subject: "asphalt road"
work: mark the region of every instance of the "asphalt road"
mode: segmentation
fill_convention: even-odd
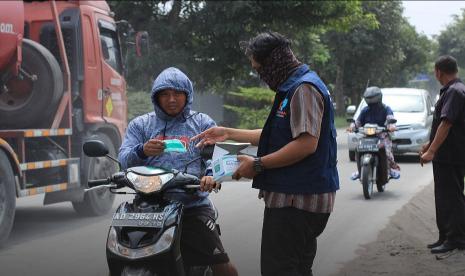
[[[105,244],[107,231],[111,218],[111,214],[96,218],[82,218],[75,214],[70,204],[66,203],[42,207],[43,195],[18,200],[15,226],[8,244],[0,250],[0,275],[106,275]],[[314,275],[329,275],[337,273],[343,264],[356,256],[356,250],[362,245],[376,239],[377,233],[388,223],[388,219],[418,191],[432,180],[431,165],[421,168],[414,157],[401,159],[402,176],[400,180],[391,181],[384,193],[375,193],[373,199],[368,201],[363,198],[361,184],[347,180],[355,167],[355,163],[350,163],[347,154],[346,136],[342,131],[338,137],[339,151],[339,171],[341,187],[337,194],[335,209],[324,232],[319,238],[317,256],[314,263]],[[241,275],[259,275],[259,261],[261,226],[263,215],[263,203],[257,199],[257,191],[250,188],[250,182],[232,182],[224,184],[220,193],[212,195],[213,200],[219,209],[223,243]],[[115,205],[122,201],[125,197],[119,197]]]

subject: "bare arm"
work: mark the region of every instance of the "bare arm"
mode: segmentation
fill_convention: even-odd
[[[249,130],[239,129],[230,128],[226,128],[226,132],[228,137],[228,139],[233,140],[239,142],[248,142],[255,146],[258,146],[259,141],[261,133],[262,133],[262,129]]]
[[[266,169],[269,169],[283,167],[291,165],[300,161],[309,155],[313,154],[316,150],[318,143],[318,139],[312,136],[307,133],[303,133],[294,140],[279,150],[273,153],[267,155],[261,158],[263,164]]]
[[[233,140],[238,142],[249,143],[253,145],[258,145],[262,129],[250,130],[237,129],[233,128],[217,127],[213,127],[191,138],[191,142],[195,140],[199,141],[195,147],[200,147],[206,145],[212,145],[217,142],[221,142],[227,140]]]
[[[440,124],[438,128],[435,136],[433,140],[429,146],[426,152],[422,154],[420,158],[420,163],[422,167],[424,163],[426,163],[432,161],[436,153],[439,148],[443,143],[447,137],[452,126],[452,124],[449,120],[445,119],[443,119]]]
[[[439,147],[440,147],[447,137],[452,126],[451,122],[445,119],[441,121],[434,139],[429,147],[428,151],[431,151],[432,153],[436,153]]]

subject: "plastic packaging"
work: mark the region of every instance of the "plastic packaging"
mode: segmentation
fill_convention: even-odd
[[[237,158],[237,155],[224,155],[219,158],[213,161],[213,177],[216,182],[219,182],[228,181],[232,180],[232,176],[237,169],[239,165],[239,162]]]
[[[168,140],[164,140],[165,147],[164,152],[176,152],[183,153],[187,151],[184,145],[180,140],[176,139],[172,139]]]

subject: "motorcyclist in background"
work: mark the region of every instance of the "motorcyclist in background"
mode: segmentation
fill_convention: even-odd
[[[382,93],[380,88],[375,86],[367,88],[362,96],[367,104],[361,111],[357,119],[352,123],[348,129],[349,132],[352,132],[368,123],[377,125],[383,127],[385,126],[390,132],[394,132],[396,128],[395,124],[390,124],[386,125],[386,122],[391,119],[394,119],[394,115],[392,109],[387,105],[382,103]],[[392,142],[389,133],[383,132],[377,135],[382,139],[390,168],[390,177],[396,179],[400,178],[400,166],[395,162],[393,153],[392,152]],[[359,178],[359,171],[352,173],[351,179],[354,180]]]

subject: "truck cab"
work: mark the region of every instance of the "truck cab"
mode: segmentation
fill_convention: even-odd
[[[106,158],[89,158],[82,154],[82,145],[86,140],[99,139],[109,146],[110,155],[116,156],[127,125],[127,104],[125,71],[117,25],[106,1],[0,1],[0,10],[1,26],[8,26],[8,32],[0,32],[2,43],[0,47],[0,175],[5,176],[0,179],[0,244],[7,238],[13,223],[16,197],[24,197],[44,193],[44,204],[71,201],[75,210],[79,213],[87,215],[101,215],[107,213],[112,206],[114,198],[113,193],[99,191],[85,192],[88,180],[101,178],[118,170],[117,164]]]

